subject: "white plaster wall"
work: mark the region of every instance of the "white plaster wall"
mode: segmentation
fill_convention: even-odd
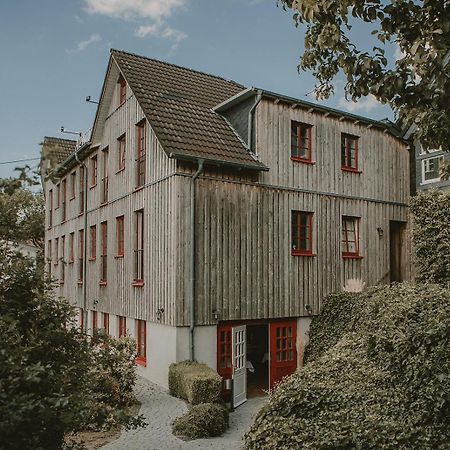
[[[312,318],[310,317],[299,317],[297,320],[297,367],[300,368],[303,366],[303,362],[304,352],[305,348],[309,341],[309,329]]]

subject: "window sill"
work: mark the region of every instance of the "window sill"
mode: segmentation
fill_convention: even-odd
[[[362,172],[361,170],[344,167],[341,167],[341,170],[344,172],[352,173],[357,174],[361,174]]]
[[[137,287],[143,287],[145,284],[146,283],[142,280],[134,280],[132,284],[132,286]]]
[[[115,257],[113,258],[117,259],[120,259],[124,258],[124,254],[117,254],[113,256]]]
[[[106,280],[102,280],[99,282],[99,286],[107,286],[107,282]]]
[[[90,186],[89,189],[92,189],[96,187],[97,186],[97,182],[96,184]]]
[[[345,259],[363,259],[363,256],[359,255],[343,254],[342,253],[342,258]]]
[[[289,158],[293,161],[302,163],[311,165],[315,165],[316,163],[316,161],[314,161],[297,157],[292,156]]]
[[[84,212],[80,212],[78,215],[78,217],[82,217],[84,214]]]
[[[121,173],[124,172],[125,168],[126,167],[124,167],[119,169],[115,172],[116,174],[116,175]]]
[[[75,199],[77,197],[74,196],[70,198],[69,197],[69,201],[71,201]]]
[[[91,262],[95,262],[96,261],[96,257],[90,257],[89,260]]]
[[[318,256],[314,253],[310,252],[292,251],[291,250],[291,255],[294,256],[300,256],[313,257]]]
[[[142,185],[134,188],[133,192],[137,192],[141,190],[145,187],[145,184]]]
[[[78,280],[77,283],[80,287],[81,286],[83,285],[83,281],[82,280]]]
[[[102,203],[101,202],[100,207],[104,207],[108,205],[108,201]]]
[[[138,365],[146,367],[146,358],[141,357],[138,357],[135,359],[135,363]]]
[[[69,259],[68,264],[73,264],[74,262],[74,260],[70,260]]]

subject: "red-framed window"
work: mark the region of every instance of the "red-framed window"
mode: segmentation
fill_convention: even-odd
[[[140,187],[145,184],[146,172],[146,124],[145,119],[136,125],[137,131],[137,137],[136,160],[136,187]]]
[[[73,263],[75,255],[74,254],[74,242],[75,238],[74,236],[74,232],[73,232],[69,234],[69,254],[68,263]]]
[[[70,200],[71,200],[75,199],[76,195],[76,171],[75,171],[71,173],[70,178]]]
[[[125,165],[126,145],[126,135],[124,134],[118,138],[117,141],[117,145],[118,151],[117,156],[118,154],[117,167],[118,167],[117,171],[120,171],[125,169]]]
[[[98,329],[98,316],[97,311],[92,311],[92,330],[93,332]]]
[[[342,256],[345,258],[360,258],[360,217],[342,216]]]
[[[312,125],[307,124],[299,122],[291,121],[291,159],[297,161],[311,163],[312,161]]]
[[[52,240],[48,240],[47,251],[47,271],[49,276],[51,276],[52,270]]]
[[[118,106],[122,105],[126,100],[127,89],[127,85],[126,81],[123,76],[120,76],[118,80],[118,87],[119,97],[118,95],[119,104]]]
[[[84,274],[84,230],[79,230],[78,235],[78,282],[81,283],[83,282]]]
[[[313,241],[312,237],[313,217],[313,212],[295,211],[291,211],[291,247],[292,255],[309,256],[313,256]]]
[[[97,155],[95,155],[91,157],[91,187],[92,187],[96,186],[97,182],[98,174],[98,162]]]
[[[134,283],[138,285],[143,284],[144,276],[144,210],[139,210],[135,212],[135,235],[134,240],[135,244],[134,255]]]
[[[146,321],[142,320],[136,320],[136,332],[137,348],[137,352],[136,363],[142,365],[146,366]]]
[[[105,284],[107,280],[107,242],[108,238],[107,225],[107,221],[101,223],[101,249],[100,282],[103,284]]]
[[[103,328],[106,333],[109,334],[109,313],[103,313]]]
[[[63,180],[62,181],[62,203],[61,218],[62,222],[65,222],[66,221],[67,211],[67,180],[65,179]]]
[[[358,144],[359,138],[348,134],[342,133],[341,136],[341,166],[342,170],[350,171],[354,172],[358,172],[358,160],[359,154]]]
[[[60,206],[60,202],[61,188],[59,182],[56,186],[56,202],[55,209],[58,209]]]
[[[101,193],[101,204],[104,204],[108,202],[108,169],[109,153],[109,149],[107,146],[106,148],[102,150],[102,173],[101,188],[102,186]]]
[[[61,258],[60,277],[60,284],[63,284],[65,280],[65,263],[66,265],[65,258],[65,245],[66,239],[64,234],[61,238]]]
[[[79,213],[83,215],[85,208],[85,169],[82,165],[80,168],[79,185]]]
[[[48,228],[51,228],[53,224],[53,191],[51,188],[49,191],[49,201],[48,220]]]
[[[58,265],[59,259],[59,238],[55,238],[54,243],[54,247],[55,259],[54,264],[55,266]]]
[[[116,218],[116,229],[117,233],[116,254],[117,257],[123,257],[124,255],[124,216],[120,216]]]
[[[94,261],[96,258],[96,252],[97,238],[96,225],[92,225],[90,228],[90,251],[89,260]]]
[[[118,336],[119,338],[127,335],[127,330],[126,317],[122,316],[118,316]]]

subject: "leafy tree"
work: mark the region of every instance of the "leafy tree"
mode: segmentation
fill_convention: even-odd
[[[305,50],[300,60],[299,69],[312,71],[317,79],[316,94],[318,98],[328,98],[333,92],[333,81],[341,70],[347,81],[345,88],[346,95],[353,101],[372,93],[379,101],[390,105],[403,123],[418,125],[417,135],[426,147],[450,150],[450,0],[444,0],[286,0],[277,0],[283,7],[292,10],[295,23],[306,27]],[[370,51],[361,49],[351,37],[352,24],[359,21],[363,23],[379,44]],[[398,60],[390,62],[386,54],[387,44],[397,44],[402,55]]]

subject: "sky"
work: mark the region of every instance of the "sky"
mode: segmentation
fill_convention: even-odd
[[[40,157],[40,144],[45,136],[74,138],[59,131],[62,125],[68,131],[84,132],[92,126],[97,105],[84,101],[89,94],[94,101],[99,98],[111,47],[185,66],[236,81],[246,86],[253,86],[315,102],[311,92],[316,82],[312,74],[305,72],[298,73],[297,67],[303,44],[303,31],[295,27],[291,13],[277,6],[276,0],[0,0],[0,84],[2,91],[0,106],[0,177],[11,176],[15,167],[25,163],[3,164],[12,160]],[[393,114],[388,107],[378,104],[374,98],[363,98],[357,103],[345,101],[342,81],[338,80],[334,97],[323,103],[341,109],[376,119],[392,118]],[[367,30],[355,28],[353,34],[361,46],[369,45]],[[29,161],[30,166],[36,166],[39,161]]]

